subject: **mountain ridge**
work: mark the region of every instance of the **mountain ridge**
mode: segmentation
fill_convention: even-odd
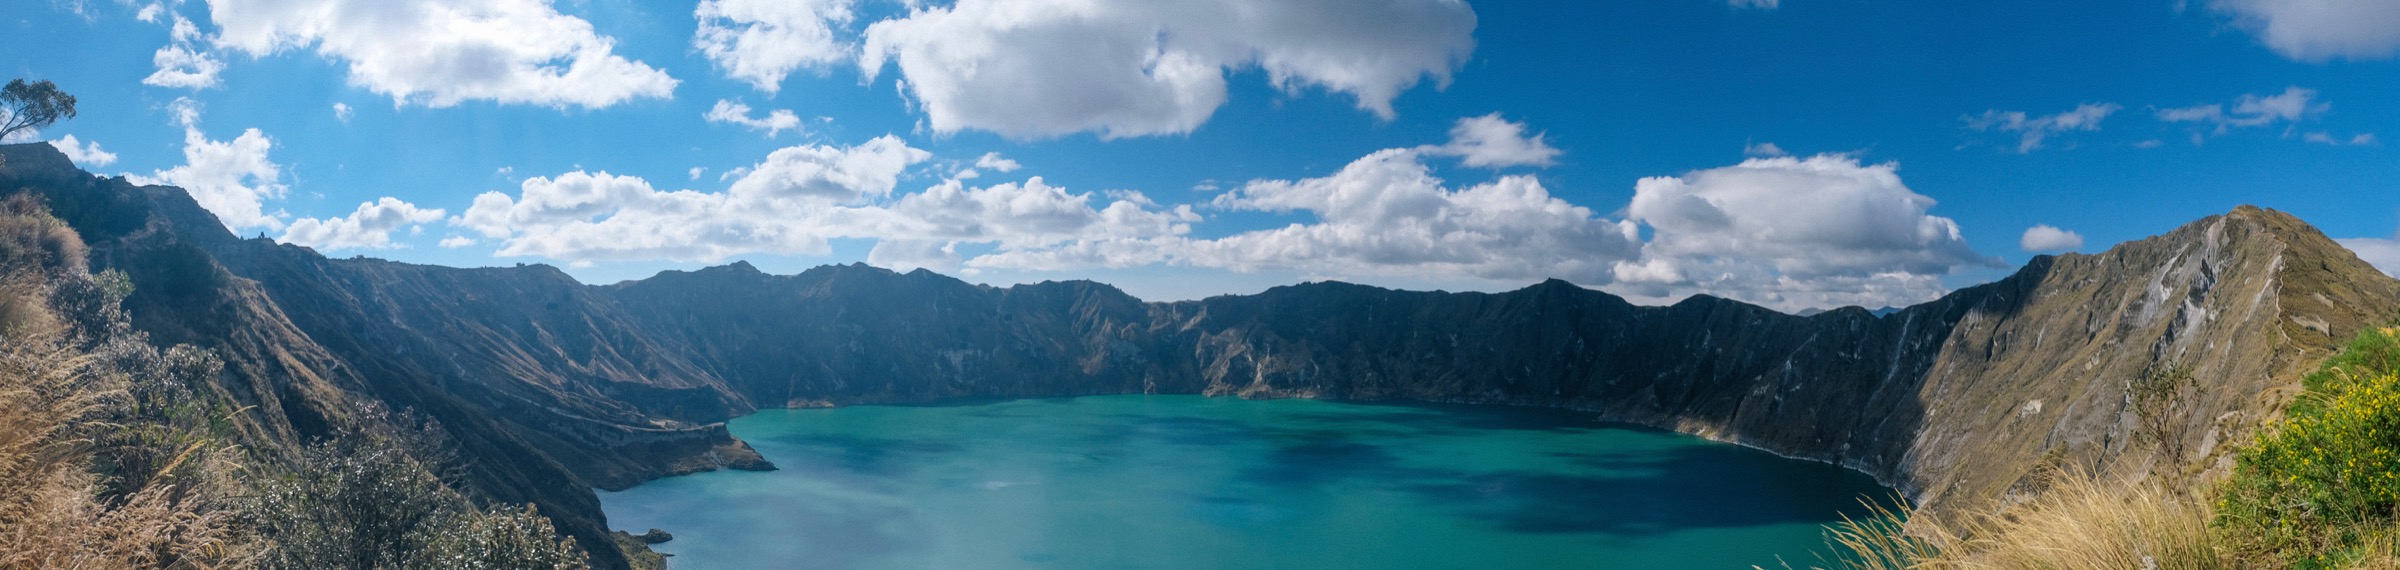
[[[2400,285],[2290,215],[2248,206],[2100,253],[2038,257],[2010,276],[1884,315],[1851,306],[1802,317],[1723,298],[1696,296],[1668,306],[1644,306],[1555,279],[1503,293],[1418,292],[1326,281],[1189,301],[1145,302],[1104,283],[1075,280],[992,288],[922,270],[900,273],[853,263],[773,276],[745,262],[587,286],[548,265],[467,269],[319,255],[308,248],[234,236],[182,191],[84,174],[46,144],[0,146],[0,191],[35,191],[94,245],[93,266],[125,269],[137,285],[127,308],[154,337],[216,349],[227,360],[226,392],[255,407],[243,420],[260,438],[294,442],[321,435],[363,404],[418,410],[457,434],[473,485],[489,500],[536,503],[585,545],[609,545],[593,488],[620,489],[648,479],[705,469],[772,467],[723,429],[723,420],[765,408],[1132,393],[1430,401],[1567,408],[1848,467],[1872,475],[1935,510],[2026,495],[2035,469],[2071,465],[2148,472],[2164,459],[2138,443],[2123,401],[2129,379],[2162,368],[2186,369],[2207,388],[2190,398],[2174,439],[2198,451],[2168,472],[2220,470],[2225,448],[2280,410],[2301,370],[2360,328],[2400,316]],[[597,548],[595,563],[621,568],[621,556]]]

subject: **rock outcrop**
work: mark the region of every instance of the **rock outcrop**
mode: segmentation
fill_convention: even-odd
[[[532,501],[587,546],[612,544],[592,488],[622,488],[655,477],[715,468],[771,468],[721,423],[756,409],[999,397],[1143,393],[1489,403],[1574,409],[1851,467],[1878,477],[1934,508],[2008,498],[2043,464],[2165,472],[2207,471],[2291,396],[2299,373],[2363,327],[2400,317],[2400,285],[2290,215],[2247,207],[2099,254],[2038,258],[2011,277],[1885,314],[1849,307],[1802,317],[1708,296],[1654,308],[1556,280],[1501,294],[1397,291],[1342,283],[1314,283],[1196,301],[1148,304],[1104,284],[1063,281],[994,289],[923,271],[904,274],[853,264],[776,277],[741,263],[611,285],[582,285],[550,266],[465,269],[325,257],[305,248],[234,236],[181,191],[81,173],[47,144],[0,146],[0,192],[37,192],[94,245],[94,267],[126,270],[137,286],[128,304],[138,326],[161,340],[211,347],[227,359],[226,392],[253,406],[242,426],[262,438],[302,442],[371,404],[414,411],[440,421],[459,443],[475,489],[489,500]],[[2192,451],[2177,465],[2135,436],[2127,383],[2158,370],[2188,371],[2200,387],[2177,401],[2171,440]],[[594,554],[604,568],[626,564],[610,550]]]

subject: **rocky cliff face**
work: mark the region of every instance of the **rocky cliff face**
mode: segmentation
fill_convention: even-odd
[[[2041,258],[2011,277],[1879,318],[1854,308],[1800,318],[1720,299],[1696,298],[1668,307],[1633,307],[1609,295],[1554,282],[1500,295],[1410,293],[1334,284],[1282,288],[1257,296],[1170,305],[1180,338],[1166,347],[1192,353],[1211,393],[1482,402],[1564,407],[1842,464],[1877,476],[1935,507],[1998,498],[2044,464],[2149,471],[2158,446],[2136,442],[2126,385],[2152,371],[2187,370],[2199,383],[2175,408],[2177,444],[2194,451],[2175,470],[2212,468],[2224,442],[2240,441],[2285,402],[2300,373],[2366,325],[2395,318],[2400,286],[2297,220],[2282,213],[2244,208],[2100,254]]]
[[[2400,286],[2288,214],[2246,207],[2096,255],[2042,257],[2005,279],[1880,317],[1857,307],[1803,317],[1702,296],[1667,307],[1644,307],[1556,280],[1503,294],[1406,292],[1337,283],[1315,283],[1192,302],[1144,304],[1098,283],[1047,283],[996,290],[922,272],[904,275],[862,266],[826,267],[789,277],[767,276],[743,265],[680,273],[605,288],[646,329],[690,342],[704,366],[752,401],[773,407],[913,402],[950,398],[1135,392],[1489,403],[1591,410],[1608,419],[1662,427],[1851,467],[1879,477],[1935,508],[2003,497],[2040,466],[2181,471],[2210,468],[2223,442],[2242,440],[2284,402],[2299,373],[2366,325],[2400,317]],[[2185,464],[2155,466],[2158,444],[2137,442],[2126,386],[2147,373],[2187,370],[2200,384],[2174,407]]]
[[[992,397],[1151,393],[1488,403],[1568,408],[1848,466],[1879,477],[1935,508],[2009,497],[2037,467],[2058,464],[2129,470],[2204,470],[2287,400],[2301,371],[2365,325],[2400,317],[2400,286],[2295,218],[2248,207],[2100,254],[2038,258],[2015,276],[1882,316],[1855,307],[1801,317],[1707,296],[1652,308],[1555,280],[1508,293],[1423,293],[1323,282],[1191,302],[1145,303],[1104,284],[1071,281],[993,289],[930,273],[838,265],[777,277],[740,264],[587,287],[546,266],[462,269],[323,257],[308,249],[234,237],[178,189],[135,186],[78,172],[47,145],[0,146],[0,191],[36,191],[95,245],[95,267],[120,267],[134,276],[136,324],[164,340],[213,347],[228,359],[226,390],[260,406],[245,421],[265,438],[306,439],[372,402],[440,419],[461,443],[477,489],[492,499],[536,502],[586,545],[609,544],[592,487],[621,488],[657,476],[722,467],[765,468],[720,422],[756,409]],[[2175,466],[2135,437],[2127,383],[2155,370],[2188,370],[2200,388],[2178,401],[2171,438],[2194,450]]]
[[[607,301],[551,268],[461,269],[404,265],[365,259],[333,260],[302,248],[236,238],[179,188],[134,186],[119,178],[100,179],[78,170],[47,144],[0,146],[0,192],[38,194],[91,245],[94,269],[123,269],[136,285],[126,307],[137,327],[160,342],[189,344],[215,350],[227,363],[217,388],[248,411],[235,421],[262,452],[288,451],[358,420],[367,406],[410,411],[441,423],[466,462],[466,490],[488,501],[532,502],[587,548],[611,545],[593,487],[622,487],[657,476],[722,467],[764,467],[764,462],[716,423],[685,421],[683,417],[721,418],[751,409],[710,378],[609,311]],[[626,566],[617,550],[590,548],[600,567]]]

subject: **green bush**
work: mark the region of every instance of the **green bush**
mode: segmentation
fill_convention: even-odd
[[[2262,435],[2254,447],[2243,453],[2219,503],[2217,524],[2244,543],[2245,548],[2298,567],[2325,567],[2356,557],[2361,544],[2389,530],[2400,518],[2400,331],[2389,328],[2364,332],[2343,352],[2305,379],[2306,390],[2287,411],[2285,419]]]
[[[454,522],[432,541],[429,556],[433,567],[454,570],[567,570],[587,568],[583,553],[571,538],[560,538],[549,519],[543,516],[531,504],[522,509],[502,506],[478,512],[467,512],[455,517]]]
[[[501,505],[482,510],[442,480],[438,427],[410,428],[376,421],[393,429],[349,433],[307,448],[292,470],[264,479],[244,522],[264,535],[271,550],[260,566],[271,569],[434,570],[521,569],[584,569],[584,553],[572,539],[560,539],[549,521],[532,509]]]

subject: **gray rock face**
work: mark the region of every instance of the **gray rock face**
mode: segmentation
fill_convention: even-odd
[[[1423,293],[1323,282],[1189,302],[1145,303],[1105,284],[1063,281],[993,289],[922,271],[904,274],[853,264],[776,277],[741,264],[588,287],[547,266],[463,269],[325,257],[301,247],[235,238],[179,190],[93,178],[42,145],[0,146],[0,189],[40,192],[94,247],[94,267],[121,267],[136,279],[135,323],[161,340],[211,347],[228,359],[227,391],[257,405],[246,424],[266,438],[292,442],[324,432],[362,402],[417,410],[441,421],[459,439],[477,489],[491,499],[535,502],[586,545],[610,544],[592,487],[621,488],[655,477],[721,467],[772,468],[724,429],[721,421],[759,409],[1000,397],[1141,393],[1457,402],[1567,408],[1844,465],[1878,477],[1936,509],[2014,497],[2027,473],[2046,465],[2177,473],[2209,469],[2288,399],[2299,374],[2361,328],[2400,316],[2400,286],[2290,215],[2247,207],[2096,255],[2042,256],[2011,277],[1883,315],[1851,307],[1801,317],[1714,297],[1649,308],[1556,280],[1505,293]],[[2175,438],[2198,452],[2171,466],[2133,436],[2125,385],[2145,371],[2188,369],[2203,388],[2178,408]]]

